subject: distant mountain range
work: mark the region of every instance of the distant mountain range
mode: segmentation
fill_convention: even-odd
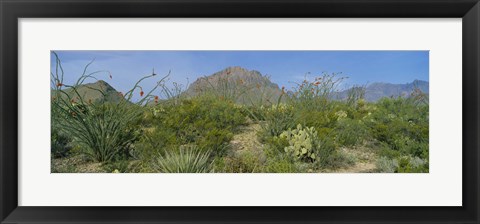
[[[234,95],[238,103],[248,103],[256,102],[271,103],[276,101],[282,93],[281,88],[275,83],[271,82],[269,78],[254,70],[249,70],[236,66],[234,67],[229,67],[225,69],[208,76],[201,77],[194,81],[182,94],[188,97],[196,96],[207,91],[212,91],[216,94],[227,94]],[[367,85],[365,89],[365,100],[373,102],[385,97],[397,97],[399,96],[408,97],[412,91],[416,88],[427,94],[429,93],[429,82],[420,80],[414,80],[413,82],[404,84],[396,84],[377,82]],[[123,99],[118,91],[106,82],[102,80],[96,82],[82,85],[77,88],[78,92],[83,96],[85,100],[98,101],[104,100],[110,102],[118,102]],[[332,99],[343,100],[347,98],[349,89],[333,93]],[[93,89],[100,89],[106,93],[105,97],[99,92]],[[70,89],[65,89],[67,93],[73,91]]]
[[[384,97],[397,97],[399,96],[408,97],[413,91],[416,88],[420,89],[423,93],[429,94],[429,82],[420,80],[414,80],[413,82],[404,84],[396,84],[377,82],[366,86],[365,91],[365,100],[372,102],[376,101]],[[337,92],[333,98],[342,100],[347,98],[350,89]]]

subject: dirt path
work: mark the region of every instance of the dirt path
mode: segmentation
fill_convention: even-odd
[[[232,140],[230,142],[231,147],[231,151],[233,154],[235,156],[245,152],[250,152],[258,155],[263,162],[266,158],[263,149],[263,144],[259,142],[257,134],[261,127],[259,124],[254,123],[241,127],[238,134],[234,135]]]

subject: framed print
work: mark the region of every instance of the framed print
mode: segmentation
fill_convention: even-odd
[[[1,1],[1,118],[0,215],[2,223],[117,223],[180,223],[211,222],[260,223],[264,222],[367,223],[381,222],[394,223],[479,223],[478,85],[479,67],[479,5],[478,1],[331,1],[152,1],[40,1]]]

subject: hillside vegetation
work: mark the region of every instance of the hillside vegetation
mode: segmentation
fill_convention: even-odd
[[[89,77],[100,74],[82,74],[77,83],[70,85],[62,83],[64,74],[61,69],[61,62],[57,58],[57,68],[52,74],[52,130],[51,134],[52,172],[106,172],[121,173],[125,172],[196,173],[253,173],[383,172],[394,173],[429,172],[429,115],[428,94],[415,85],[399,94],[380,98],[374,101],[365,99],[368,87],[356,87],[339,94],[338,87],[344,79],[337,74],[324,73],[312,80],[305,80],[290,90],[280,87],[258,72],[236,67],[228,68],[212,75],[200,78],[183,90],[179,84],[169,89],[168,76],[153,74],[144,77],[132,85],[132,89],[123,93],[118,92],[103,80],[85,84]],[[141,87],[144,82],[157,82],[156,87],[148,90]],[[139,99],[133,102],[134,96]]]

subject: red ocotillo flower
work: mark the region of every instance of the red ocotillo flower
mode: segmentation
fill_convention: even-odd
[[[63,86],[63,84],[59,82],[57,82],[56,86],[59,87]]]

